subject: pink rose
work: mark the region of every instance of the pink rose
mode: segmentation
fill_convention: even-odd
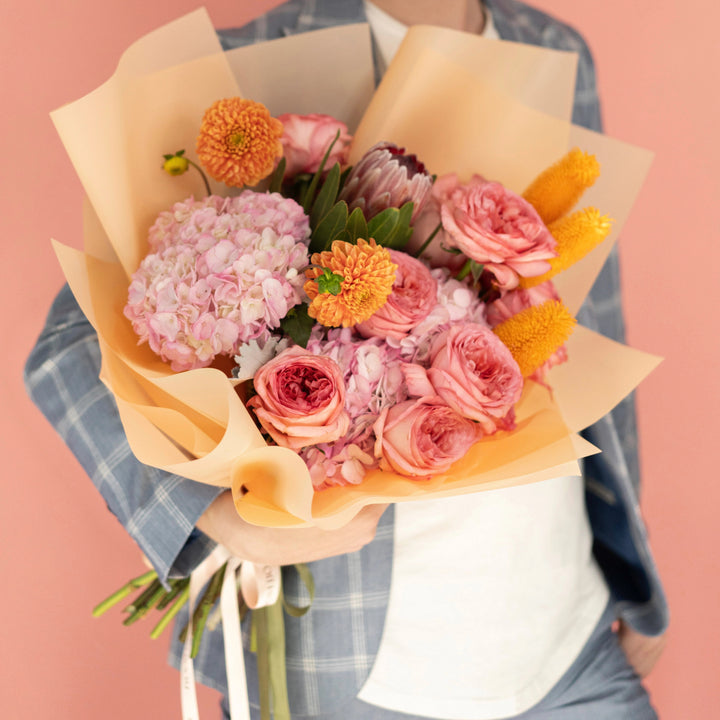
[[[403,475],[424,477],[446,472],[454,462],[461,458],[481,436],[479,426],[459,415],[436,396],[432,396],[406,401],[382,411],[373,427],[376,436],[375,455],[380,458],[380,468],[387,470],[393,470]]]
[[[390,250],[391,259],[397,266],[394,284],[385,304],[366,321],[354,327],[365,337],[373,337],[401,339],[419,323],[427,317],[437,302],[437,282],[423,263],[403,252]]]
[[[487,306],[487,318],[489,325],[493,328],[518,313],[527,308],[539,305],[549,300],[561,300],[551,279],[526,290],[518,288],[502,294],[500,298]],[[564,344],[556,350],[544,364],[529,377],[538,382],[543,382],[544,375],[551,367],[567,362],[567,351]]]
[[[475,324],[453,325],[436,339],[431,349],[431,366],[427,371],[428,377],[436,393],[452,408],[463,416],[478,421],[486,434],[492,434],[500,426],[504,429],[512,428],[513,408],[520,396],[523,386],[523,380],[519,367],[508,349],[488,327]]]
[[[330,116],[321,114],[302,115],[287,113],[278,117],[284,128],[281,140],[286,161],[285,176],[291,178],[302,173],[315,173],[319,168],[322,158],[339,130],[341,135],[336,141],[325,165],[328,170],[338,161],[342,166],[346,161],[351,139],[346,125]]]
[[[327,357],[314,355],[299,347],[291,347],[260,368],[254,376],[254,386],[257,394],[246,403],[254,412],[260,423],[278,445],[295,450],[314,444],[334,441],[347,433],[350,423],[349,416],[344,409],[345,389],[341,369],[335,361]]]
[[[420,213],[413,223],[413,232],[406,247],[406,251],[415,255],[441,222],[440,210],[442,205],[460,185],[458,178],[455,173],[439,176],[434,183],[430,194]],[[449,251],[453,244],[442,226],[420,256],[425,261],[433,268],[447,268],[455,273],[460,269],[465,261],[465,257],[461,254]]]
[[[518,285],[518,276],[533,277],[545,273],[550,267],[547,261],[556,256],[555,248],[556,242],[534,208],[522,198],[498,183],[485,181],[476,175],[470,183],[453,191],[441,206],[442,223],[454,246],[494,274],[500,287],[510,289]]]

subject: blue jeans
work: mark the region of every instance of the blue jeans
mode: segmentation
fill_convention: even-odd
[[[511,720],[657,720],[657,715],[650,703],[649,697],[638,676],[629,664],[611,628],[614,619],[613,606],[609,605],[579,656],[545,698],[528,711],[516,716]],[[390,711],[353,699],[331,715],[303,716],[293,715],[293,720],[428,720],[416,716]],[[259,711],[255,708],[250,708],[253,720],[259,720]],[[224,718],[229,719],[226,701],[222,700]]]

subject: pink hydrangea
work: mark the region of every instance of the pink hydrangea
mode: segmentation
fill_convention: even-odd
[[[145,342],[176,371],[208,366],[216,355],[235,355],[240,345],[253,339],[265,340],[293,306],[301,302],[304,277],[301,271],[308,263],[307,241],[309,236],[308,219],[298,204],[277,194],[266,194],[246,191],[233,198],[210,197],[199,201],[191,199],[175,205],[171,211],[161,213],[149,233],[150,252],[132,278],[125,312],[141,342]]]
[[[327,355],[336,361],[344,370],[344,379],[347,387],[346,408],[352,420],[367,412],[377,415],[384,407],[394,404],[404,398],[403,377],[399,367],[401,361],[399,349],[392,347],[380,338],[372,338],[364,339],[354,336],[350,328],[331,330],[324,340],[320,331],[315,330],[306,348],[316,354]]]

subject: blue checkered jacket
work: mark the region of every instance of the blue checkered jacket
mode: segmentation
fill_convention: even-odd
[[[98,379],[100,355],[96,336],[66,286],[53,303],[46,325],[25,367],[28,392],[79,460],[113,512],[163,577],[188,574],[212,549],[212,542],[193,526],[219,490],[138,463],[128,447],[112,396]],[[388,600],[392,562],[393,512],[390,507],[380,522],[376,539],[361,551],[311,564],[317,588],[312,610],[302,619],[289,618],[286,624],[288,682],[294,717],[327,713],[358,692],[371,669],[380,641]],[[586,432],[586,437],[604,451],[586,460],[587,504],[595,539],[594,551],[611,587],[619,615],[641,632],[658,635],[667,625],[667,607],[648,545],[638,505],[636,428],[632,400],[628,400]],[[487,0],[501,38],[575,52],[580,54],[573,122],[597,130],[601,125],[592,59],[583,38],[571,28],[514,0]],[[290,0],[248,26],[219,33],[225,48],[340,24],[366,21],[361,0]],[[619,341],[624,339],[617,254],[613,252],[580,314],[581,323]],[[206,636],[196,666],[198,681],[224,691],[226,683],[220,630]],[[294,603],[305,604],[304,589],[292,569],[284,569],[285,592]],[[248,683],[253,704],[257,682],[253,655],[248,655]],[[177,662],[178,644],[174,641],[170,660]]]

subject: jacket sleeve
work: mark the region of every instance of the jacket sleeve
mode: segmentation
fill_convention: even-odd
[[[74,454],[105,500],[108,507],[138,544],[164,581],[171,575],[187,575],[213,548],[212,541],[194,528],[195,522],[222,489],[205,485],[141,464],[129,448],[113,396],[99,379],[100,353],[95,331],[85,318],[69,288],[65,286],[52,305],[46,324],[25,366],[25,383],[29,395]]]

